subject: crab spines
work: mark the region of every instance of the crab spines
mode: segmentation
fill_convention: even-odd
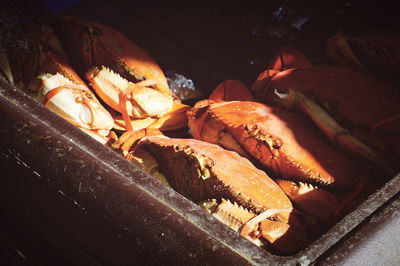
[[[328,224],[329,222],[337,219],[335,211],[339,203],[339,199],[334,193],[310,184],[302,182],[294,182],[289,180],[275,179],[277,183],[296,206],[307,213],[311,213],[316,212],[320,214],[317,216],[324,220],[324,222]],[[314,197],[318,197],[319,199],[317,202]]]
[[[111,107],[115,110],[123,114],[124,110],[128,115],[136,118],[153,117],[160,117],[171,109],[173,104],[173,98],[153,88],[154,85],[156,85],[156,81],[150,83],[150,80],[134,83],[130,82],[123,78],[117,73],[103,66],[101,69],[95,67],[88,70],[86,77],[97,94]]]
[[[222,199],[219,201],[213,199],[200,202],[201,206],[219,220],[255,244],[263,247],[275,253],[282,255],[287,255],[292,254],[298,251],[300,247],[304,247],[310,243],[311,239],[306,229],[296,215],[300,214],[291,207],[284,209],[267,209],[257,214],[230,200]],[[285,212],[290,213],[289,222],[283,222],[277,219],[276,215]]]

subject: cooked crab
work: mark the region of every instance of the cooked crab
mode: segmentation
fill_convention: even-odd
[[[236,151],[240,154],[247,157],[268,172],[282,188],[293,202],[302,210],[313,215],[329,225],[346,213],[365,196],[370,187],[365,170],[353,159],[334,148],[312,123],[309,119],[278,107],[273,108],[260,103],[243,101],[218,102],[203,100],[195,105],[188,113],[191,133],[195,138],[220,145],[225,148]]]
[[[145,127],[158,127],[162,130],[167,130],[185,127],[187,123],[185,112],[189,108],[181,103],[170,91],[163,72],[156,62],[150,57],[146,51],[139,47],[122,33],[112,28],[93,21],[78,18],[57,16],[54,21],[63,45],[81,74],[85,75],[91,86],[106,104],[121,114],[123,118],[115,117],[119,122],[119,129],[123,128],[127,130],[139,129]]]
[[[125,132],[113,146],[113,147],[123,153],[128,160],[137,163],[145,170],[157,177],[162,176],[161,180],[183,195],[201,205],[219,219],[234,229],[239,230],[242,235],[251,239],[260,238],[257,242],[278,253],[285,254],[292,253],[299,250],[309,243],[310,239],[301,221],[301,215],[293,209],[291,202],[277,184],[268,177],[266,173],[253,166],[250,162],[235,152],[226,150],[216,145],[193,139],[168,138],[159,134],[149,134],[148,130]]]
[[[273,104],[282,104],[288,106],[296,106],[303,110],[324,132],[330,139],[344,149],[373,164],[391,173],[399,167],[400,157],[400,90],[391,84],[359,70],[341,66],[323,65],[314,65],[300,52],[292,47],[286,47],[279,50],[275,55],[270,64],[275,69],[269,69],[262,73],[252,87],[257,101]]]

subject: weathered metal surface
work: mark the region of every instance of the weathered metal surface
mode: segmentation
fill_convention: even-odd
[[[400,176],[398,175],[306,249],[293,256],[285,257],[274,256],[250,243],[227,228],[186,199],[129,163],[114,152],[100,144],[20,92],[2,82],[0,86],[0,166],[4,173],[8,170],[17,171],[15,175],[1,175],[2,184],[0,198],[3,218],[1,223],[8,237],[17,239],[14,245],[34,263],[57,262],[81,264],[123,264],[134,263],[163,264],[167,263],[192,264],[270,264],[306,265],[315,262],[319,264],[395,264],[399,262],[398,241]],[[173,16],[163,11],[180,7],[176,1],[172,6],[166,3],[155,6],[150,2],[135,6],[129,1],[81,1],[62,13],[81,16],[107,24],[125,32],[141,46],[146,48],[162,67],[172,69],[191,77],[201,90],[210,91],[223,79],[235,77],[247,82],[254,80],[277,46],[288,39],[271,43],[259,36],[245,36],[255,23],[251,15],[251,8],[245,7],[238,21],[235,11],[240,5],[236,2],[226,9],[230,12],[220,13],[221,3],[207,7],[200,5],[190,13],[187,5]],[[247,42],[249,53],[231,54]],[[207,23],[214,23],[215,28],[205,35],[209,28]],[[311,50],[302,40],[297,39],[304,48]],[[36,239],[33,245],[23,245],[31,239]],[[231,31],[222,36],[223,30],[230,27]],[[182,25],[181,32],[172,29]],[[53,251],[52,256],[46,253],[49,248]],[[261,19],[261,11],[256,14],[257,19]],[[263,55],[257,54],[260,50],[266,51]],[[237,21],[232,28],[231,20]]]
[[[318,265],[399,265],[400,261],[400,255],[398,249],[400,242],[398,235],[400,228],[400,218],[399,214],[400,208],[400,197],[397,195],[386,202],[379,210],[362,222],[358,228],[347,235],[344,240],[334,247],[322,257],[318,259]],[[386,199],[386,195],[381,195],[381,198]]]

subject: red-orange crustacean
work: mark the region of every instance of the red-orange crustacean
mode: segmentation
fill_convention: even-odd
[[[60,34],[60,39],[66,51],[71,57],[79,72],[86,77],[91,86],[106,104],[121,114],[114,116],[115,122],[114,127],[119,130],[130,130],[148,127],[160,128],[162,130],[171,130],[186,126],[187,120],[185,113],[188,107],[180,102],[169,89],[164,73],[155,61],[142,49],[120,32],[110,27],[91,21],[79,18],[59,16],[55,18],[54,23]]]
[[[51,110],[81,129],[99,141],[105,143],[112,139],[116,138],[111,130],[114,123],[110,114],[101,104],[79,76],[70,65],[69,61],[61,45],[56,37],[52,28],[46,24],[30,23],[23,38],[15,40],[25,44],[9,48],[7,58],[10,58],[10,75],[9,82],[28,93]]]
[[[302,210],[318,218],[322,226],[331,224],[355,206],[366,194],[370,187],[366,172],[356,161],[335,149],[311,122],[308,118],[296,114],[279,107],[271,107],[261,103],[246,101],[220,101],[204,100],[199,102],[188,112],[189,124],[192,136],[202,140],[220,145],[225,148],[236,151],[240,154],[256,162],[266,169],[287,194],[292,201]]]
[[[59,73],[66,77],[74,83],[77,84],[82,84],[84,83],[71,66],[67,56],[58,39],[55,35],[53,28],[46,24],[30,23],[24,24],[25,31],[21,38],[14,41],[20,43],[8,49],[7,54],[8,59],[10,62],[10,75],[12,75],[13,83],[16,87],[23,90],[32,95],[36,95],[36,91],[28,86],[32,80],[41,74],[46,73],[54,74]]]
[[[399,32],[392,29],[378,28],[371,28],[356,37],[350,36],[342,31],[340,31],[334,36],[328,39],[326,50],[327,55],[332,59],[337,62],[343,63],[354,67],[371,71],[371,73],[378,73],[384,77],[391,79],[396,78],[397,74],[400,69],[400,37]]]
[[[291,254],[305,247],[311,239],[302,223],[301,215],[293,209],[292,204],[285,194],[275,182],[269,178],[267,174],[253,166],[251,162],[235,152],[226,150],[216,145],[194,139],[167,138],[153,129],[125,132],[112,147],[118,150],[129,160],[136,163],[146,171],[170,186],[177,191],[205,208],[221,221],[256,243],[264,245],[273,252],[281,254]]]
[[[256,102],[215,102],[206,100],[199,103],[189,112],[189,122],[193,137],[217,143],[263,164],[276,179],[283,191],[262,171],[258,170],[247,160],[235,153],[207,143],[191,139],[173,139],[162,136],[138,136],[134,128],[157,127],[166,130],[187,125],[185,111],[189,108],[173,98],[160,67],[147,54],[119,32],[97,23],[75,18],[57,17],[56,24],[64,45],[75,61],[75,66],[81,66],[80,74],[85,75],[94,90],[108,105],[122,114],[123,118],[113,117],[121,130],[129,130],[112,147],[123,151],[128,158],[139,163],[143,168],[195,202],[205,205],[210,212],[247,237],[258,234],[272,251],[281,254],[291,254],[306,246],[310,241],[307,222],[314,220],[293,210],[292,204],[284,193],[288,195],[300,209],[322,220],[324,224],[330,224],[349,210],[365,196],[364,189],[367,185],[366,173],[348,157],[333,149],[307,119],[298,117],[279,107],[270,107]],[[50,49],[38,66],[62,66],[57,72],[63,71],[65,76],[72,75],[74,86],[67,84],[57,91],[79,91],[78,103],[85,102],[82,97],[90,93],[79,76]],[[245,93],[239,97],[245,97],[252,101],[252,95]],[[45,100],[47,104],[53,98],[50,94]],[[239,85],[233,81],[229,86]],[[28,87],[34,89],[35,82]]]
[[[392,84],[359,70],[344,66],[326,65],[313,65],[303,54],[293,47],[286,47],[277,51],[268,69],[260,75],[251,88],[257,101],[273,104],[284,101],[289,102],[287,95],[295,95],[290,101],[304,110],[328,136],[333,141],[343,147],[350,143],[340,144],[341,137],[354,136],[353,142],[361,141],[369,154],[359,156],[372,162],[391,173],[399,169],[400,153],[400,90]],[[321,112],[325,112],[342,127],[337,130],[327,127],[323,120],[319,120],[316,114],[307,107],[308,103],[316,103]],[[357,146],[351,150],[356,153],[363,149]]]

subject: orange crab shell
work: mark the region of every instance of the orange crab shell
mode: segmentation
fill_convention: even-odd
[[[291,46],[285,46],[287,47],[283,47],[276,52],[273,56],[267,69],[272,70],[277,70],[281,71],[286,69],[295,68],[311,67],[313,65],[310,61],[305,55],[295,48]]]
[[[290,201],[279,187],[262,171],[256,168],[246,159],[240,156],[235,152],[225,150],[216,145],[193,139],[173,139],[155,136],[146,138],[146,146],[156,151],[161,156],[166,156],[162,153],[162,149],[173,148],[177,150],[192,149],[195,153],[199,153],[206,158],[209,158],[208,166],[212,172],[218,179],[218,181],[210,179],[211,183],[204,177],[206,192],[192,195],[184,195],[191,198],[196,202],[209,198],[217,197],[216,193],[221,193],[217,187],[221,186],[233,191],[240,191],[240,196],[238,193],[235,197],[243,198],[239,201],[244,207],[256,206],[263,209],[278,208],[283,209],[292,207]],[[288,222],[289,213],[283,213],[278,215],[283,221]],[[232,201],[238,201],[237,199],[230,196]],[[176,178],[180,178],[176,173],[172,173]],[[163,161],[172,160],[165,157]],[[252,203],[245,203],[250,200]]]
[[[57,16],[55,20],[55,24],[59,32],[59,37],[64,45],[66,50],[71,56],[79,71],[83,74],[90,68],[95,66],[99,67],[103,65],[117,72],[122,76],[130,81],[135,82],[148,79],[153,79],[159,82],[157,86],[164,94],[171,95],[164,73],[159,66],[148,54],[145,50],[139,47],[132,41],[119,31],[108,26],[81,18],[62,16]]]
[[[261,74],[251,88],[258,101],[271,104],[277,100],[276,92],[286,93],[290,90],[295,90],[301,93],[324,109],[334,120],[344,128],[348,129],[354,137],[371,148],[387,165],[386,169],[398,170],[400,161],[400,90],[392,84],[357,69],[342,66],[318,65],[312,66],[304,64],[304,60],[298,60],[299,66],[292,65],[293,69],[267,70]],[[286,56],[274,56],[272,62],[285,60]],[[275,55],[286,54],[287,48],[278,51]],[[291,54],[302,54],[298,51]],[[367,165],[374,171],[374,167]],[[287,65],[284,61],[281,65]]]
[[[358,70],[347,67],[322,65],[304,68],[294,68],[282,71],[277,74],[272,76],[265,72],[260,75],[252,87],[253,92],[257,95],[257,100],[268,102],[272,102],[274,98],[274,90],[285,92],[292,88],[312,97],[315,101],[323,106],[335,117],[344,124],[353,123],[363,127],[373,128],[385,120],[400,114],[400,90],[389,83],[366,74]],[[379,127],[379,130],[389,132],[400,132],[400,120]]]
[[[253,159],[262,164],[278,179],[284,179],[299,182],[299,186],[292,182],[290,186],[282,186],[289,197],[306,211],[328,223],[333,222],[346,207],[348,203],[357,198],[365,185],[367,175],[361,167],[350,158],[333,148],[313,124],[307,119],[279,108],[273,108],[257,102],[234,101],[230,102],[216,102],[204,100],[195,105],[188,113],[190,130],[193,136],[198,139],[222,145],[224,147],[235,150],[241,154]],[[309,189],[302,195],[299,187],[302,183],[311,184]],[[330,192],[314,188],[312,186],[319,186]],[[302,204],[303,199],[306,199],[307,204]]]
[[[40,73],[47,73],[54,74],[59,73],[61,74],[70,80],[75,84],[82,85],[86,87],[88,86],[85,83],[75,71],[71,68],[69,63],[57,54],[50,50],[48,50],[41,54],[41,64]]]
[[[208,99],[217,101],[218,100],[226,100],[224,101],[231,100],[254,101],[254,98],[250,90],[247,89],[247,87],[237,80],[227,80],[222,82],[213,90]]]
[[[267,210],[291,210],[289,211],[280,211],[274,215],[275,221],[265,220],[261,222],[262,234],[271,244],[273,249],[281,253],[285,253],[297,251],[309,243],[310,239],[297,214],[292,211],[292,204],[285,194],[274,181],[269,178],[266,173],[254,167],[250,161],[234,152],[226,150],[216,145],[193,139],[170,138],[163,136],[156,129],[147,129],[134,132],[127,132],[122,135],[117,143],[112,146],[124,151],[131,150],[134,154],[143,149],[149,151],[156,159],[160,163],[160,167],[168,182],[175,190],[197,203],[208,199],[226,199],[258,213]]]

